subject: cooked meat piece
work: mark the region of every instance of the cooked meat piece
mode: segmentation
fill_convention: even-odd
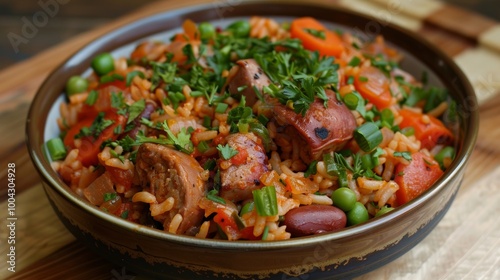
[[[357,127],[355,118],[348,108],[342,102],[338,101],[334,92],[326,89],[326,93],[329,98],[326,109],[321,100],[317,100],[312,104],[304,116],[283,105],[276,102],[274,110],[274,116],[279,125],[289,125],[294,127],[300,136],[304,139],[307,144],[307,151],[310,158],[304,160],[308,162],[319,159],[323,152],[340,150],[348,140],[352,138],[354,129]]]
[[[271,82],[270,80],[260,67],[258,63],[253,59],[246,59],[236,61],[238,69],[236,73],[229,82],[228,87],[230,94],[241,94],[245,96],[247,106],[252,106],[257,100],[257,96],[254,90],[254,85],[260,92],[263,86],[268,86]],[[237,90],[242,87],[246,87],[240,91]]]
[[[219,161],[221,184],[220,196],[226,199],[234,201],[241,201],[252,197],[252,191],[260,187],[260,177],[264,172],[268,171],[267,158],[265,151],[260,139],[252,133],[237,133],[227,136],[227,144],[234,149],[238,151],[237,155],[228,160],[231,164],[228,168],[224,169],[221,165],[222,160]]]
[[[206,194],[206,182],[201,179],[201,174],[203,169],[196,160],[188,155],[165,146],[149,143],[141,145],[137,152],[135,168],[139,183],[143,189],[155,195],[158,203],[165,201],[168,197],[173,197],[175,200],[173,208],[165,213],[152,217],[163,224],[165,230],[168,230],[170,224],[174,216],[178,213],[183,217],[182,221],[177,231],[178,234],[186,233],[192,228],[200,225],[203,217],[203,211],[198,206],[198,201]]]

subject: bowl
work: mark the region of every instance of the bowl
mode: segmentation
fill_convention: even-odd
[[[361,275],[384,265],[399,257],[416,245],[432,231],[450,207],[462,181],[466,164],[474,146],[478,127],[478,116],[474,92],[468,80],[454,62],[435,47],[416,35],[391,24],[380,24],[374,19],[327,4],[316,2],[308,3],[296,1],[250,1],[228,6],[219,6],[212,3],[163,12],[125,25],[95,40],[78,51],[50,74],[38,91],[31,105],[26,126],[27,144],[31,158],[43,181],[43,186],[52,206],[60,219],[70,232],[106,258],[139,274],[160,278],[178,279],[221,278],[321,279],[350,278]],[[170,234],[129,222],[104,212],[78,196],[63,182],[52,168],[44,150],[44,142],[58,134],[56,123],[57,105],[61,100],[65,82],[70,76],[86,72],[93,56],[104,51],[127,52],[140,40],[146,38],[167,38],[165,31],[179,29],[184,20],[222,22],[252,15],[259,15],[278,18],[312,16],[335,27],[344,29],[362,36],[371,37],[381,33],[387,42],[406,55],[401,67],[415,75],[428,71],[429,83],[446,87],[456,101],[459,119],[457,126],[458,139],[456,159],[442,177],[429,189],[419,197],[387,214],[364,223],[331,233],[271,242],[208,240]]]

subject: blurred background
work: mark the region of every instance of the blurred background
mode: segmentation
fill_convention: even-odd
[[[20,1],[6,0],[0,0],[0,32],[1,36],[0,47],[0,70],[16,63],[26,59],[52,46],[69,39],[78,34],[97,27],[135,10],[158,0],[40,0],[24,0]],[[39,17],[41,28],[37,28],[36,34],[29,39],[29,43],[22,43],[23,38],[8,36],[13,33],[20,34],[25,20],[32,20],[38,11],[42,10],[39,3],[47,3],[51,1],[58,1],[58,11],[54,11],[54,16],[49,18],[43,26],[44,17]],[[474,11],[492,19],[500,21],[500,1],[496,0],[443,0],[443,1],[470,11]],[[17,46],[13,46],[12,40],[19,40]],[[169,1],[180,1],[178,0],[165,0]]]

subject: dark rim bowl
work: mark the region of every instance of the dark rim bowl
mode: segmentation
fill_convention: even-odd
[[[259,1],[239,2],[232,5],[228,2],[212,3],[163,12],[134,22],[117,29],[93,41],[78,51],[52,72],[39,89],[31,105],[26,125],[27,143],[31,158],[43,181],[44,188],[54,209],[67,228],[78,238],[85,241],[104,256],[130,270],[160,278],[193,279],[203,277],[216,279],[222,275],[229,278],[246,277],[270,277],[274,279],[290,279],[301,274],[300,279],[327,279],[352,277],[360,275],[384,265],[408,251],[425,237],[442,218],[450,206],[462,180],[466,163],[471,154],[477,136],[478,122],[477,104],[473,89],[463,73],[454,62],[435,47],[416,35],[391,24],[381,23],[374,19],[324,3],[306,3],[298,1]],[[237,17],[247,17],[253,15],[299,17],[310,16],[341,26],[360,35],[370,37],[380,34],[391,44],[415,60],[414,64],[418,70],[427,69],[431,78],[447,88],[457,103],[459,116],[456,159],[438,182],[419,197],[387,214],[364,223],[337,232],[282,241],[267,242],[208,240],[171,234],[132,223],[101,211],[74,193],[58,176],[45,155],[44,142],[48,140],[47,123],[55,121],[54,115],[49,114],[56,101],[62,94],[65,82],[70,76],[82,73],[87,69],[93,56],[104,51],[111,51],[145,37],[179,27],[185,19],[190,18],[198,22]],[[417,69],[405,69],[415,75]]]

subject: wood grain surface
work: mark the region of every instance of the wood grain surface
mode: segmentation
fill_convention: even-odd
[[[469,12],[437,2],[419,1],[421,8],[417,13],[404,5],[394,13],[394,19],[398,24],[422,33],[429,40],[438,45],[462,67],[475,87],[479,100],[480,124],[477,144],[467,168],[463,184],[452,207],[434,231],[416,247],[395,261],[358,279],[500,279],[500,223],[498,219],[500,212],[500,129],[500,115],[498,111],[500,104],[500,79],[498,73],[500,66],[500,44],[494,39],[483,42],[482,36],[498,27],[498,23],[475,15],[468,18],[467,25],[479,25],[459,31],[443,17],[459,14],[467,16]],[[209,1],[215,5],[229,5],[232,1],[183,0],[177,1],[156,2],[97,29],[87,32],[0,72],[0,209],[0,279],[146,279],[111,263],[89,250],[66,230],[51,208],[41,186],[40,180],[29,158],[25,144],[24,124],[30,103],[37,89],[49,73],[59,64],[83,45],[121,25],[158,12]],[[16,165],[16,268],[14,273],[7,270],[8,239],[7,216],[7,167],[10,162]],[[389,0],[365,1],[341,1],[315,0],[333,5],[356,6],[356,9],[372,15],[389,11]],[[476,62],[482,59],[488,61],[490,65],[479,67]]]

